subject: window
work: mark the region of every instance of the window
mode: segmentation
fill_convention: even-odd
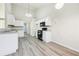
[[[0,20],[0,29],[3,28],[5,28],[5,20]]]

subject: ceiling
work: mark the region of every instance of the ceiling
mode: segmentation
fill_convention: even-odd
[[[26,8],[27,10],[28,6],[29,6],[31,10],[42,8],[48,6],[52,5],[52,6],[56,3],[14,3],[11,5],[23,8]]]

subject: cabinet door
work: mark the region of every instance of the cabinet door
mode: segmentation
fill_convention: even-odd
[[[43,40],[46,42],[50,42],[51,40],[51,32],[49,31],[43,31]]]
[[[0,3],[0,18],[5,18],[5,4],[4,3]]]

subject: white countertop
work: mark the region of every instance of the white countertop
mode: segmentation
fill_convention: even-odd
[[[9,33],[16,33],[16,31],[9,30],[7,29],[8,30],[4,29],[0,29],[0,34]]]

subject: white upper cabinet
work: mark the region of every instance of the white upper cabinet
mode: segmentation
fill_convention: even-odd
[[[0,3],[0,18],[5,18],[5,4],[4,3]]]

